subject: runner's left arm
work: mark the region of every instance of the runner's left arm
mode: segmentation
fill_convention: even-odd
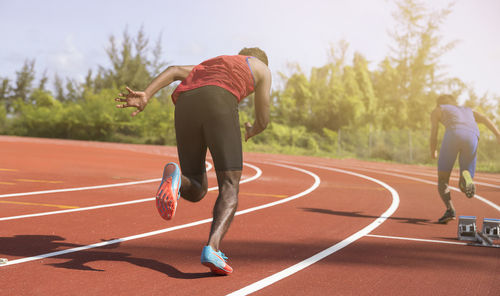
[[[168,68],[155,78],[151,82],[144,91],[135,91],[126,86],[127,94],[120,93],[118,97],[114,100],[118,102],[123,102],[124,104],[115,105],[118,108],[122,108],[133,107],[137,109],[130,115],[134,116],[143,111],[148,103],[151,97],[153,97],[159,90],[175,81],[182,80],[186,78],[194,67],[195,66],[169,66]]]
[[[474,116],[477,123],[481,123],[483,124],[494,133],[496,137],[498,142],[500,142],[500,132],[493,122],[487,117],[481,113],[477,112],[478,111],[473,111]]]
[[[249,123],[245,123],[245,141],[254,136],[262,132],[267,126],[269,122],[270,99],[271,79],[271,73],[268,67],[263,63],[255,59],[252,63],[253,67],[252,68],[255,74],[256,82],[254,103],[255,111],[255,119],[253,125]]]

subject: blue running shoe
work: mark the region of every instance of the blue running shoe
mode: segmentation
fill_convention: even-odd
[[[176,163],[171,162],[166,165],[164,169],[163,178],[156,195],[156,206],[158,211],[162,218],[166,220],[170,220],[174,217],[176,210],[177,206],[177,202],[180,196],[181,178],[180,169]]]
[[[234,270],[225,262],[229,259],[220,251],[216,251],[210,246],[204,246],[201,257],[201,263],[211,269],[212,273],[220,275],[227,275],[231,274]]]

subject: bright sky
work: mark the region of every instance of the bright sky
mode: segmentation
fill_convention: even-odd
[[[0,48],[0,77],[15,77],[15,71],[20,69],[25,59],[36,59],[36,70],[40,75],[45,69],[51,79],[56,72],[60,76],[82,80],[89,69],[97,69],[98,65],[108,65],[105,49],[109,43],[109,36],[114,35],[120,39],[125,27],[133,37],[142,25],[153,44],[161,33],[164,59],[172,64],[196,64],[208,58],[223,54],[235,54],[243,47],[259,46],[268,53],[272,73],[287,72],[287,63],[298,63],[307,74],[312,66],[321,66],[327,62],[327,52],[331,44],[343,39],[349,43],[351,52],[358,51],[370,61],[372,70],[389,52],[390,39],[387,32],[394,24],[391,14],[394,10],[394,2],[387,0],[258,0],[250,1],[228,0],[164,0],[160,1],[100,0],[71,1],[67,0],[0,0],[0,30],[3,42]],[[500,35],[497,31],[500,27],[500,0],[457,0],[453,11],[442,28],[442,34],[446,41],[459,40],[458,46],[442,58],[449,76],[455,76],[473,85],[480,95],[487,91],[500,95]],[[440,8],[451,0],[426,0],[428,6]]]

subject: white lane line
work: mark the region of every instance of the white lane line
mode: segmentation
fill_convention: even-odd
[[[405,175],[389,173],[376,170],[359,168],[354,168],[357,170],[369,172],[386,175],[393,176],[397,177],[411,180],[428,184],[435,185],[437,186],[437,182],[430,181],[423,179],[412,177]],[[475,198],[488,205],[500,212],[500,206],[489,200],[476,194],[474,197]],[[449,186],[450,189],[458,192],[462,192],[458,188],[451,186]]]
[[[383,170],[389,172],[397,172],[408,173],[408,171],[402,169],[388,168],[385,167],[383,168],[371,166],[349,165],[348,167],[352,169],[352,168],[356,168],[360,167],[370,169],[374,169]],[[427,176],[431,177],[435,177],[437,172],[436,170],[434,174],[429,174],[427,169],[424,171],[420,169],[412,169],[411,174]],[[500,182],[500,178],[492,178],[479,175],[475,174],[474,180],[482,180],[494,182]],[[452,179],[457,180],[458,180],[459,172],[455,169],[452,173]],[[499,185],[495,185],[497,184],[484,183],[485,186],[490,186],[492,185],[494,187]]]
[[[149,232],[112,240],[74,248],[49,253],[8,261],[7,263],[0,265],[0,268],[5,266],[23,263],[61,255],[85,250],[109,245],[131,240],[142,238],[173,231],[212,222],[212,218],[207,219],[201,220],[185,224],[167,228]],[[313,173],[296,167],[275,164],[278,166],[282,166],[308,174],[314,178],[314,184],[306,190],[290,197],[284,200],[290,201],[309,193],[318,187],[320,183],[319,177]],[[236,215],[246,214],[255,211],[275,205],[280,203],[272,202],[270,206],[263,205],[236,212]],[[257,169],[261,174],[261,170],[254,166],[246,164]]]
[[[370,224],[359,231],[340,242],[318,253],[313,256],[270,276],[231,293],[226,295],[236,296],[234,295],[247,295],[262,289],[276,282],[302,270],[319,261],[345,247],[369,233],[376,228],[395,212],[399,205],[399,196],[396,190],[385,183],[376,179],[356,173],[344,170],[327,167],[312,165],[301,164],[301,165],[343,173],[355,176],[377,183],[387,189],[392,194],[392,202],[389,208],[378,218]]]
[[[376,235],[368,234],[367,237],[382,238],[389,239],[402,240],[415,241],[424,242],[439,243],[444,244],[463,245],[467,245],[467,243],[461,242],[455,242],[439,240],[422,239],[414,238],[403,237],[391,236]]]
[[[131,240],[152,236],[180,229],[196,226],[202,224],[211,222],[212,218],[190,223],[168,228],[141,234],[126,237],[93,244],[49,253],[39,255],[30,257],[27,257],[15,260],[9,260],[7,263],[0,265],[0,268],[5,266],[23,263],[56,256],[85,250],[89,249],[96,248]]]
[[[157,178],[155,179],[151,179],[139,181],[128,182],[102,185],[82,187],[70,188],[59,189],[39,191],[29,192],[18,193],[4,194],[0,195],[0,198],[23,196],[35,195],[44,194],[64,192],[81,191],[86,190],[90,190],[115,187],[126,186],[141,184],[156,182],[161,181],[161,178]]]
[[[49,215],[60,214],[98,209],[112,207],[127,205],[144,202],[155,200],[155,197],[147,198],[116,203],[85,207],[78,208],[74,209],[62,210],[29,214],[15,216],[5,217],[1,217],[0,221],[5,221],[10,220],[27,218],[45,216]],[[240,184],[246,183],[255,180],[261,176],[262,172],[259,168],[253,165],[246,163],[243,164],[255,170],[256,173],[251,177],[240,181]],[[209,191],[217,190],[217,186],[213,187],[207,189]]]
[[[162,178],[154,178],[156,179],[151,179],[139,181],[126,182],[122,183],[108,184],[103,185],[89,186],[84,187],[68,188],[49,190],[18,193],[4,194],[0,195],[0,198],[23,196],[56,193],[77,191],[90,190],[108,188],[126,186],[141,184],[156,182],[160,182]],[[206,162],[206,170],[208,171],[214,166],[208,162]]]
[[[113,207],[132,204],[150,201],[155,199],[155,197],[149,198],[134,200],[123,202],[94,206],[78,208],[73,209],[53,211],[22,215],[5,217],[0,218],[0,221],[4,221],[11,220],[27,218],[44,216],[51,215],[68,213],[75,212],[91,210],[105,208],[109,207]]]
[[[418,172],[412,171],[413,172],[409,173],[406,171],[401,170],[397,169],[383,169],[383,170],[388,172],[403,173],[413,175],[418,175],[428,177],[434,177],[434,179],[437,175],[435,174],[431,174]],[[477,181],[476,179],[480,178],[478,177],[474,177],[474,183],[479,185],[500,189],[500,185],[498,185]],[[460,177],[454,177],[454,176],[450,178],[451,180],[458,181]],[[500,180],[496,180],[496,181],[500,181]]]
[[[274,206],[280,204],[285,203],[298,198],[304,195],[306,195],[315,190],[319,185],[321,181],[319,177],[315,174],[309,171],[300,168],[287,165],[266,162],[266,164],[270,164],[290,169],[296,170],[309,175],[313,177],[315,181],[313,185],[308,189],[299,194],[292,196],[273,202],[259,206],[254,207],[249,209],[239,211],[234,215],[240,215],[248,213],[254,211]]]

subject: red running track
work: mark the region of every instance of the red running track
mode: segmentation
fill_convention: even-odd
[[[152,198],[159,183],[163,166],[167,161],[176,161],[176,149],[168,147],[9,137],[0,137],[0,257],[9,259],[9,263],[0,267],[0,284],[5,295],[225,295],[244,295],[250,293],[260,295],[498,295],[498,280],[500,272],[500,250],[496,248],[466,246],[456,239],[457,221],[442,225],[434,223],[445,211],[435,186],[435,168],[360,161],[246,153],[238,213],[221,246],[235,272],[227,277],[213,276],[199,262],[201,250],[208,237],[212,207],[217,195],[214,187],[200,203],[190,203],[181,199],[175,220],[166,223],[157,213]],[[479,228],[483,218],[500,218],[500,174],[477,174],[478,198],[468,199],[456,191],[451,194],[459,215],[476,215]],[[213,167],[209,172],[209,186],[216,187]],[[48,192],[43,191],[83,187],[87,190]],[[138,201],[130,204],[94,208],[128,201]],[[115,187],[87,188],[106,184],[123,184]],[[32,216],[51,211],[50,215]]]

